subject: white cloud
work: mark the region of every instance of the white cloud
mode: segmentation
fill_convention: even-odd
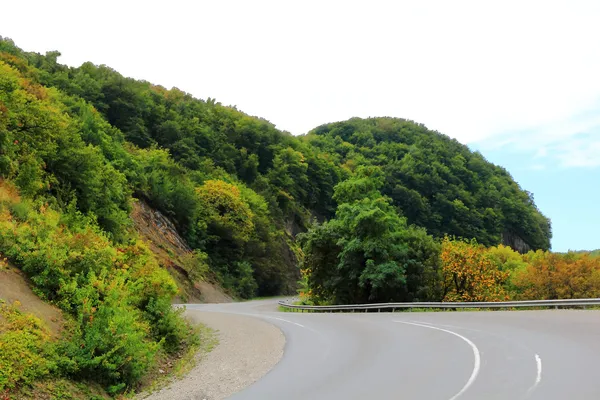
[[[415,120],[467,143],[493,138],[503,141],[503,132],[518,130],[524,132],[540,126],[553,126],[595,105],[600,95],[600,51],[600,1],[504,1],[500,2],[464,1],[308,1],[299,2],[267,1],[115,1],[92,2],[37,0],[2,4],[2,14],[13,17],[3,19],[1,35],[12,37],[18,45],[28,50],[43,51],[57,49],[63,53],[62,61],[75,66],[85,61],[107,64],[128,76],[142,78],[168,87],[176,86],[201,98],[211,97],[272,121],[280,128],[299,135],[322,123],[358,116],[396,116]],[[27,24],[23,23],[21,15],[27,15]]]
[[[503,134],[500,140],[492,138],[479,142],[478,147],[483,151],[502,148],[503,150],[526,154],[531,158],[531,169],[540,170],[549,166],[568,167],[600,167],[600,110],[597,115],[584,115],[546,126],[540,126],[526,131],[507,133]]]
[[[569,167],[596,167],[600,166],[600,137],[594,138],[595,139],[589,138],[571,138],[568,140],[555,146],[556,157],[560,160],[562,166]]]

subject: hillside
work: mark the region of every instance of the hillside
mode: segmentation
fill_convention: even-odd
[[[502,243],[526,252],[532,249],[550,249],[551,228],[550,221],[536,209],[531,193],[522,190],[505,169],[488,163],[480,153],[470,151],[467,146],[414,122],[391,118],[372,118],[366,120],[355,118],[348,121],[323,125],[310,132],[307,138],[312,145],[335,156],[336,162],[351,168],[358,165],[372,165],[380,167],[385,181],[381,190],[383,194],[389,196],[400,214],[406,216],[409,223],[425,227],[430,234],[441,238],[445,234],[468,238],[475,238],[481,243],[489,246]]]
[[[209,99],[197,99],[185,92],[127,78],[107,66],[86,63],[75,68],[59,64],[57,51],[43,55],[22,51],[10,39],[0,39],[0,255],[20,270],[36,295],[59,309],[66,326],[58,337],[48,336],[36,321],[26,335],[0,333],[0,344],[11,343],[17,355],[21,348],[42,358],[19,373],[7,373],[15,359],[0,354],[0,363],[7,366],[0,377],[0,392],[20,393],[33,382],[58,376],[72,382],[93,382],[112,395],[137,389],[142,378],[164,361],[176,358],[198,344],[192,329],[171,306],[172,301],[217,301],[294,293],[298,286],[316,294],[311,301],[352,301],[442,299],[440,280],[441,239],[448,235],[474,239],[488,247],[504,243],[522,252],[550,248],[551,224],[508,173],[456,141],[414,122],[393,118],[358,119],[323,125],[299,138],[278,130],[269,122]],[[5,314],[28,318],[7,304]]]

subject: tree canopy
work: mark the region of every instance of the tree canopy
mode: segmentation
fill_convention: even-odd
[[[527,244],[527,248],[519,250],[550,249],[551,229],[550,221],[536,207],[531,193],[521,189],[506,170],[487,162],[480,153],[470,151],[468,147],[449,137],[430,130],[421,124],[397,118],[374,118],[364,119],[354,118],[347,121],[323,125],[310,132],[306,138],[311,145],[334,156],[337,162],[352,172],[359,165],[372,165],[381,167],[384,183],[381,192],[390,197],[397,211],[411,223],[424,227],[433,235],[440,238],[447,234],[467,238],[474,238],[484,245],[494,245],[502,242],[504,235],[513,235],[520,238]]]

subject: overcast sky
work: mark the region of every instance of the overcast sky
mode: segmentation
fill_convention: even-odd
[[[125,75],[170,87],[175,86],[200,98],[211,97],[253,115],[257,115],[294,134],[301,134],[321,124],[353,117],[392,116],[415,120],[480,150],[493,161],[507,167],[524,188],[534,192],[539,206],[555,223],[554,249],[600,247],[596,232],[600,217],[595,217],[600,180],[600,1],[324,1],[125,1],[35,1],[21,0],[2,3],[0,35],[12,38],[22,49],[41,52],[59,49],[62,63],[76,66],[85,61],[109,65]],[[568,178],[581,175],[586,188],[574,194],[553,187],[557,170]],[[585,222],[564,209],[574,207],[586,212]]]

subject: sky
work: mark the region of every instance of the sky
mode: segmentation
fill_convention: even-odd
[[[61,62],[75,67],[86,61],[108,65],[127,76],[186,91],[200,98],[210,98],[271,121],[280,129],[299,135],[321,124],[356,117],[387,116],[411,119],[456,139],[483,154],[490,161],[506,168],[523,188],[533,193],[538,207],[553,222],[553,251],[600,248],[600,211],[600,78],[600,1],[463,1],[459,0],[367,1],[172,0],[168,1],[105,0],[101,2],[26,0],[3,3],[1,24],[0,35],[12,38],[20,48],[41,53],[59,49]]]

